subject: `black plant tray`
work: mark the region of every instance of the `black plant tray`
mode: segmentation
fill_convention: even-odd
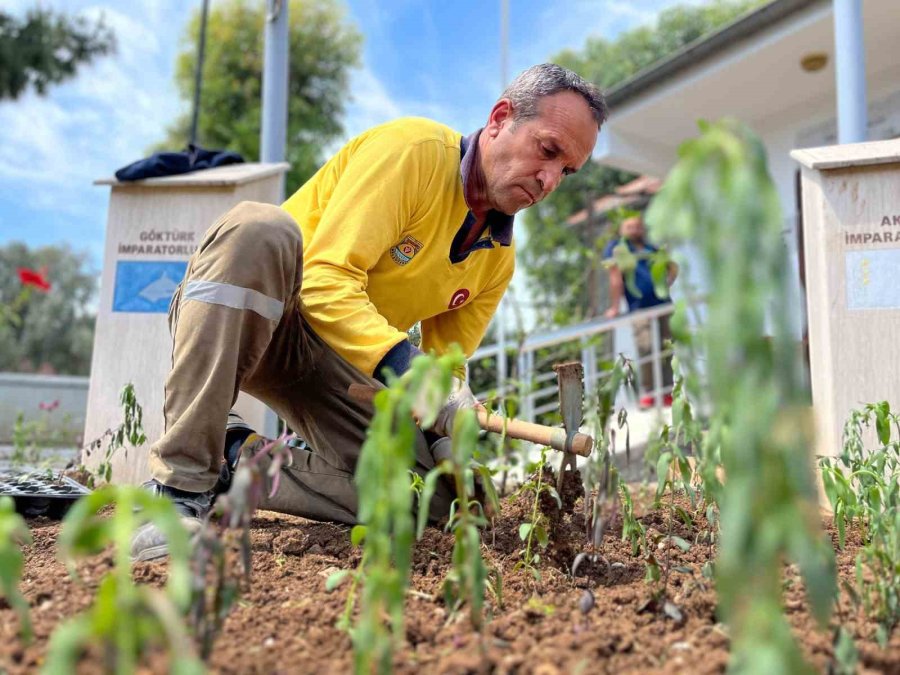
[[[90,490],[77,482],[60,474],[49,474],[45,472],[24,472],[9,471],[0,473],[0,496],[8,495],[14,498],[17,512],[26,517],[43,515],[53,518],[61,518],[75,501],[82,496],[89,494]]]

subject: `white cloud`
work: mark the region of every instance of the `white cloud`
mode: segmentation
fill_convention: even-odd
[[[401,107],[390,95],[386,87],[375,75],[369,67],[366,66],[353,72],[350,82],[350,90],[353,97],[348,106],[345,127],[348,136],[353,136],[370,127],[401,115]]]
[[[146,148],[163,137],[166,126],[181,110],[172,79],[177,38],[173,33],[172,26],[183,26],[191,8],[179,0],[157,0],[115,5],[77,0],[44,0],[43,6],[95,20],[101,16],[117,37],[117,53],[97,58],[92,64],[81,68],[74,79],[51,88],[44,98],[30,92],[15,101],[0,102],[0,178],[5,186],[4,204],[0,204],[0,220],[12,223],[56,223],[61,237],[77,237],[79,245],[98,251],[102,246],[106,204],[104,191],[92,185],[94,179],[111,175],[115,169],[144,155]],[[12,11],[34,6],[34,0],[16,3]]]
[[[428,98],[398,98],[391,95],[386,84],[379,79],[369,67],[366,66],[352,73],[350,87],[352,99],[348,101],[344,123],[345,135],[330,150],[335,150],[348,139],[374,126],[402,116],[422,116],[453,124],[450,118],[452,111],[442,104]]]

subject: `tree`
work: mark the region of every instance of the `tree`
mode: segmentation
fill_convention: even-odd
[[[22,242],[13,242],[0,247],[0,306],[16,308],[17,319],[11,321],[8,316],[0,317],[0,371],[34,372],[39,371],[81,375],[89,373],[95,318],[92,305],[95,298],[98,274],[88,267],[88,253],[74,251],[67,245],[30,249]],[[49,289],[26,293],[23,303],[18,301],[23,291],[20,269],[42,270],[50,285]]]
[[[18,19],[6,12],[0,11],[0,99],[16,99],[29,88],[33,88],[39,94],[44,95],[50,85],[60,83],[74,76],[79,66],[90,63],[95,57],[113,52],[115,48],[114,36],[101,19],[95,25],[80,17],[71,17],[38,7],[27,12],[24,19]]]
[[[359,63],[361,37],[354,27],[345,22],[343,11],[335,0],[291,0],[289,7],[290,52],[289,57],[288,126],[286,159],[291,165],[286,182],[289,192],[298,187],[318,169],[325,148],[342,133],[341,117],[347,94],[349,70]],[[259,158],[265,2],[240,0],[222,0],[213,4],[208,17],[206,49],[198,126],[198,143],[203,146],[237,151],[250,161]],[[199,11],[191,18],[177,63],[176,80],[181,97],[186,101],[192,100],[200,18]],[[184,113],[170,129],[164,144],[168,149],[183,147],[189,141],[190,113]]]
[[[525,212],[524,220],[528,240],[522,255],[534,298],[539,306],[538,316],[543,323],[564,324],[597,315],[597,295],[604,295],[608,284],[601,263],[602,245],[614,234],[596,219],[590,219],[586,227],[574,228],[566,226],[566,219],[594,199],[608,193],[636,176],[602,166],[591,160],[581,171],[564,181],[550,197]],[[678,6],[661,12],[655,25],[639,27],[623,33],[613,41],[598,37],[588,38],[582,51],[565,50],[550,60],[573,70],[604,89],[610,88],[684,46],[768,0],[717,0],[706,6]]]

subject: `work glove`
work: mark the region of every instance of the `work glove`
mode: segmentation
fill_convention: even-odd
[[[441,436],[451,436],[455,417],[457,410],[476,408],[477,402],[470,388],[463,380],[454,377],[450,393],[438,413],[432,428],[434,432]]]

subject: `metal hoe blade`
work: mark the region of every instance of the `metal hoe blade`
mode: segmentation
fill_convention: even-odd
[[[558,377],[560,409],[567,438],[566,444],[569,448],[573,437],[578,432],[583,420],[584,372],[582,364],[578,362],[569,362],[552,366]],[[564,471],[568,470],[576,471],[575,455],[570,452],[565,452],[561,462],[557,480],[557,490],[561,495],[562,491]]]

